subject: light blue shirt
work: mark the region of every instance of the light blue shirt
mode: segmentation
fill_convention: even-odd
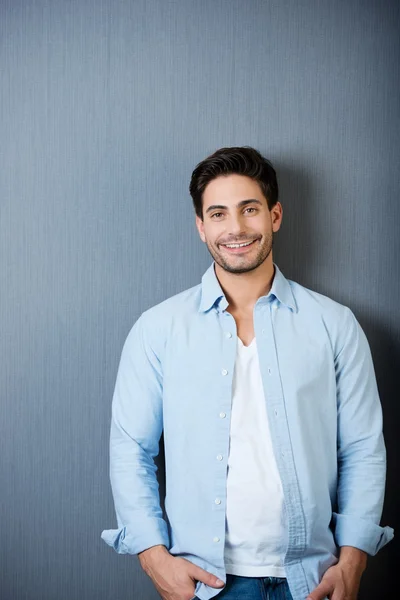
[[[204,274],[201,283],[169,298],[143,312],[130,330],[123,347],[113,396],[110,441],[110,475],[118,528],[102,531],[101,538],[119,553],[136,554],[154,545],[164,544],[171,554],[185,558],[226,582],[224,555],[227,461],[229,451],[232,384],[238,339],[235,318],[226,310],[228,303],[216,275],[213,262]],[[289,541],[284,561],[289,587],[294,600],[303,600],[319,583],[325,571],[338,560],[340,545],[354,546],[372,555],[393,538],[394,529],[379,525],[383,507],[386,472],[386,452],[382,430],[382,412],[369,344],[362,329],[350,308],[286,278],[274,262],[275,272],[270,293],[257,299],[253,313],[255,335],[273,447],[283,489]],[[159,441],[163,431],[164,435],[166,480],[165,519],[162,512],[154,458],[159,452]],[[198,581],[194,593],[202,600],[216,596],[224,588],[215,588]]]

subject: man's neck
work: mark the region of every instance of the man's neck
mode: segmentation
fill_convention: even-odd
[[[215,272],[229,304],[229,312],[233,311],[238,314],[245,313],[252,311],[257,300],[262,296],[266,296],[271,288],[274,276],[274,269],[273,260],[271,254],[257,269],[244,273],[231,273],[225,270],[215,262]]]

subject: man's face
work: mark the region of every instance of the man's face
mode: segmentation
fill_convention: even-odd
[[[225,270],[232,273],[244,273],[255,269],[265,261],[272,251],[273,241],[273,234],[279,229],[282,217],[282,208],[279,202],[270,211],[266,200],[257,182],[246,176],[232,174],[227,176],[220,176],[210,182],[206,187],[203,194],[203,222],[196,214],[196,223],[201,239],[206,245],[215,262]],[[249,246],[229,249],[225,244],[251,242]]]

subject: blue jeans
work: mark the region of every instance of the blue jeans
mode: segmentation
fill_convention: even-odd
[[[276,577],[251,577],[228,574],[226,576],[226,585],[222,591],[214,598],[217,600],[293,600],[286,578]]]

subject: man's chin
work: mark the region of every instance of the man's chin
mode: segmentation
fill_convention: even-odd
[[[239,260],[239,256],[236,260],[234,256],[231,260],[226,260],[225,257],[219,256],[218,258],[214,257],[215,262],[222,268],[226,271],[232,273],[244,273],[253,270],[259,266],[260,262],[256,260],[245,260],[244,261],[245,257],[241,260]]]

